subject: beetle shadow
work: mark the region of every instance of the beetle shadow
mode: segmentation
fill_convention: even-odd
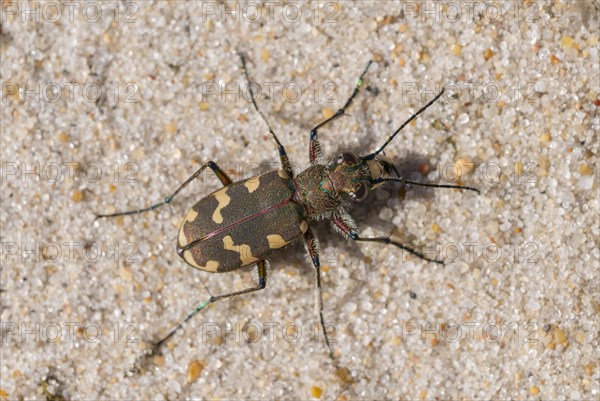
[[[357,226],[357,231],[360,236],[365,227],[371,227],[380,233],[378,236],[387,236],[394,233],[394,237],[407,246],[411,246],[417,234],[404,231],[402,226],[396,226],[391,221],[380,218],[381,209],[388,207],[389,199],[398,199],[398,207],[402,207],[403,203],[408,200],[417,200],[428,203],[433,201],[435,197],[435,188],[422,187],[398,182],[388,182],[370,192],[366,199],[352,207],[349,212]],[[427,179],[427,175],[431,172],[432,166],[430,160],[425,156],[415,153],[410,153],[404,158],[393,158],[392,161],[396,167],[401,178],[417,182],[430,183]],[[318,232],[332,234],[331,239],[335,248],[339,250],[343,250],[351,257],[357,259],[364,259],[364,254],[361,250],[361,246],[356,246],[351,239],[347,240],[330,228],[326,228]],[[387,195],[378,196],[377,192],[382,192]],[[383,244],[376,244],[381,247],[390,246]],[[398,252],[404,252],[398,248]]]

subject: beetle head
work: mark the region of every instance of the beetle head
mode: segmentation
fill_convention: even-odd
[[[383,183],[378,180],[389,177],[391,171],[397,171],[391,161],[384,156],[377,156],[369,160],[364,159],[351,152],[341,152],[336,159],[327,165],[328,172],[336,192],[343,200],[355,203],[364,200],[368,194],[370,190],[375,188]]]

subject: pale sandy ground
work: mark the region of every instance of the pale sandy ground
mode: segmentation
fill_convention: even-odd
[[[599,104],[598,3],[584,2],[346,2],[294,3],[134,2],[12,3],[3,0],[1,33],[2,125],[2,272],[2,349],[0,399],[87,399],[599,399],[599,390],[598,110]],[[325,318],[337,327],[334,366],[316,327],[312,269],[299,244],[274,259],[267,290],[212,306],[179,332],[144,374],[124,376],[146,343],[157,339],[211,293],[216,294],[249,285],[248,274],[215,275],[191,269],[174,253],[177,231],[187,207],[219,186],[210,175],[198,180],[171,206],[144,215],[92,223],[94,213],[141,207],[161,199],[207,160],[216,160],[237,180],[277,166],[277,153],[260,120],[241,95],[245,86],[236,49],[248,53],[250,74],[263,88],[261,105],[299,170],[308,163],[308,131],[344,102],[369,58],[375,62],[348,116],[320,132],[321,143],[327,154],[348,148],[363,154],[376,148],[406,118],[447,83],[449,93],[400,134],[386,152],[414,180],[429,167],[429,182],[451,182],[458,170],[462,183],[480,188],[482,193],[387,186],[353,211],[362,235],[393,235],[412,246],[430,245],[459,260],[441,267],[377,244],[352,244],[321,223],[315,225],[322,247]]]

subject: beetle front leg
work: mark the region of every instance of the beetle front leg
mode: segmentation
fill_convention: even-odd
[[[245,58],[243,54],[239,53],[241,61],[244,74],[248,84],[248,88],[250,93],[251,99],[253,106],[267,127],[271,136],[277,145],[282,169],[290,179],[294,177],[292,167],[287,154],[284,147],[281,143],[265,116],[259,108],[257,104],[247,68]]]
[[[315,267],[315,278],[320,322],[324,336],[325,341],[329,351],[329,355],[333,360],[333,349],[330,343],[325,324],[323,313],[323,304],[321,286],[321,273],[318,246],[318,242],[312,233],[310,227],[304,235],[305,244],[314,267]]]
[[[429,258],[414,249],[404,245],[398,242],[393,240],[389,237],[372,237],[364,238],[359,236],[354,229],[344,222],[343,218],[335,215],[332,219],[332,224],[344,233],[348,237],[355,241],[368,242],[377,242],[385,244],[389,244],[393,245],[414,255],[426,261],[440,264],[444,264],[443,260],[438,260]]]
[[[195,179],[208,167],[211,169],[223,185],[226,186],[232,183],[231,179],[228,176],[215,162],[209,161],[203,165],[190,177],[173,192],[170,196],[166,197],[164,201],[158,203],[145,208],[130,211],[113,213],[111,214],[96,214],[94,221],[100,218],[123,216],[142,213],[153,210],[171,202],[174,197],[191,182]]]
[[[351,95],[342,108],[340,108],[337,112],[327,119],[319,124],[310,131],[309,160],[312,163],[319,159],[321,156],[321,149],[317,134],[317,130],[336,119],[345,114],[345,110],[349,107],[355,97],[358,93],[360,88],[362,85],[364,77],[368,69],[372,63],[371,59],[361,74],[353,91]]]

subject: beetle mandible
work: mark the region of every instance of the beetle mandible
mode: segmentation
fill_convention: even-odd
[[[321,291],[321,274],[318,244],[309,223],[318,219],[328,219],[334,228],[346,237],[358,242],[376,242],[393,245],[429,262],[443,263],[443,261],[428,258],[423,254],[388,237],[363,237],[358,235],[356,225],[348,212],[351,206],[364,200],[370,191],[386,182],[398,182],[429,187],[463,189],[479,192],[476,188],[454,185],[425,184],[404,179],[390,160],[381,154],[384,149],[402,129],[443,95],[444,89],[409,118],[375,151],[363,157],[346,151],[329,160],[323,159],[318,138],[318,130],[343,115],[358,93],[372,61],[368,62],[347,102],[335,113],[310,130],[309,159],[311,166],[295,176],[285,149],[257,104],[248,73],[245,57],[240,54],[242,68],[248,84],[252,105],[265,124],[278,149],[281,169],[234,183],[214,161],[207,162],[163,201],[145,208],[124,212],[96,215],[96,219],[143,213],[170,203],[176,195],[209,167],[224,186],[197,202],[187,213],[178,233],[177,252],[184,261],[195,268],[212,273],[228,272],[252,265],[258,282],[251,288],[211,297],[197,306],[189,315],[154,346],[156,350],[198,312],[216,301],[264,289],[267,283],[267,258],[301,237],[314,267],[320,324],[329,353],[333,359],[333,350],[325,327]]]

